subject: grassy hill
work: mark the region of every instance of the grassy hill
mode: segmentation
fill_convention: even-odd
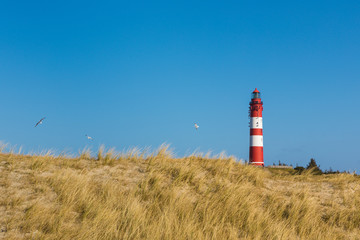
[[[360,239],[360,177],[349,174],[338,174],[314,176],[309,172],[294,176],[294,172],[264,169],[245,165],[236,162],[231,158],[221,158],[215,159],[199,156],[191,156],[181,159],[173,158],[166,148],[163,148],[149,157],[135,151],[118,156],[111,151],[106,153],[100,151],[97,158],[91,158],[89,152],[84,152],[80,157],[30,156],[7,153],[0,153],[0,239]]]

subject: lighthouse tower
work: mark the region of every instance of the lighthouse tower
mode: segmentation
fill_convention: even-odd
[[[249,110],[250,116],[250,143],[249,160],[249,164],[253,165],[264,166],[263,153],[263,126],[262,119],[263,103],[261,100],[260,92],[256,88],[252,94]]]

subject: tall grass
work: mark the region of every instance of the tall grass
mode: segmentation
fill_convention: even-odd
[[[313,176],[309,173],[297,176],[276,174],[265,169],[245,165],[233,158],[225,155],[211,157],[211,154],[195,154],[182,158],[175,158],[168,146],[163,146],[154,153],[144,153],[136,149],[121,154],[112,149],[100,148],[96,157],[92,157],[90,149],[84,149],[77,158],[50,155],[34,156],[0,154],[0,238],[11,239],[360,239],[360,180],[358,176],[343,174],[328,176]]]

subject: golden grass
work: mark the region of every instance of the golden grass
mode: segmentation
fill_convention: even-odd
[[[314,176],[310,173],[302,175],[292,175],[290,171],[284,173],[245,165],[223,155],[213,159],[209,156],[195,155],[183,158],[174,158],[165,146],[152,154],[145,154],[136,149],[123,154],[116,153],[113,149],[107,150],[102,146],[96,157],[92,157],[90,149],[84,149],[78,157],[55,156],[51,154],[29,156],[17,154],[0,154],[0,238],[7,239],[360,239],[360,180],[358,176],[349,174],[341,174]]]

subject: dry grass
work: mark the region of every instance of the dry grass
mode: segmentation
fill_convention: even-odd
[[[209,156],[195,155],[180,159],[174,158],[165,146],[155,153],[147,154],[135,150],[120,154],[102,147],[94,158],[89,149],[84,149],[78,157],[55,156],[49,153],[38,156],[29,156],[11,153],[0,154],[0,239],[245,239],[360,239],[360,180],[358,176],[345,174],[314,176],[310,174],[300,175],[283,174],[241,164],[230,157],[220,156],[213,158]]]

